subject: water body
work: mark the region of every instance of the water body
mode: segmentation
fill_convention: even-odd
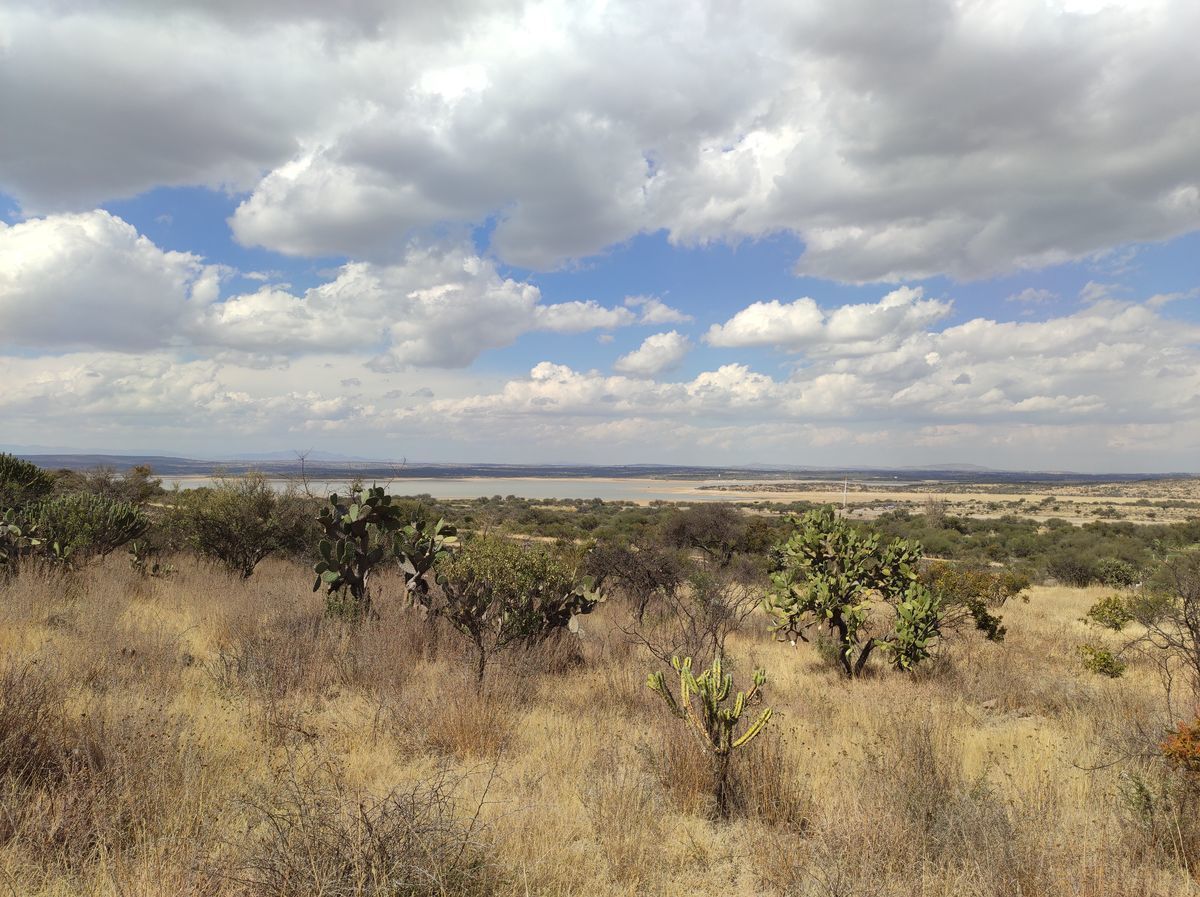
[[[730,480],[671,481],[667,480],[619,478],[481,477],[456,478],[437,477],[433,478],[403,478],[376,481],[393,495],[404,496],[427,494],[440,499],[469,499],[499,495],[535,499],[599,499],[644,502],[656,500],[675,501],[736,501],[740,496],[713,490],[700,490],[700,486],[720,484],[735,485]],[[164,487],[194,488],[213,485],[217,481],[210,477],[163,477]],[[349,481],[313,481],[309,485],[316,495],[348,490]],[[293,480],[285,478],[270,478],[271,485],[283,492]],[[756,483],[744,481],[736,484],[752,489]]]

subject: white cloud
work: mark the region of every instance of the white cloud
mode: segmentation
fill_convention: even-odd
[[[709,344],[721,347],[769,346],[793,350],[810,347],[851,352],[854,344],[867,344],[870,348],[878,340],[896,341],[924,329],[950,313],[950,302],[922,298],[921,288],[902,287],[889,293],[877,303],[845,305],[828,312],[820,308],[813,299],[805,297],[788,304],[775,300],[751,304],[722,325],[712,325],[705,338]]]
[[[6,227],[0,222],[0,346],[98,347],[137,350],[172,344],[182,338],[178,329],[184,317],[199,312],[216,297],[221,270],[190,254],[163,251],[122,220],[102,211],[34,219]]]
[[[819,0],[738,8],[713,1],[647,5],[620,0],[594,7],[536,2],[447,4],[176,3],[15,0],[0,11],[0,77],[23,88],[0,96],[0,188],[18,199],[26,213],[79,209],[162,185],[197,184],[250,191],[230,222],[239,240],[299,255],[342,255],[392,265],[413,237],[451,225],[495,221],[491,249],[503,262],[545,269],[658,229],[682,245],[792,232],[805,243],[799,272],[846,281],[911,279],[938,273],[969,279],[1078,258],[1196,230],[1200,206],[1195,160],[1200,149],[1200,77],[1191,36],[1200,30],[1200,6],[1190,0],[1108,4],[1083,12],[1058,0],[842,2]]]
[[[693,321],[694,317],[667,305],[660,298],[653,296],[629,296],[623,301],[627,307],[640,309],[639,324],[658,325],[676,323],[685,323]]]
[[[506,346],[527,332],[573,333],[626,326],[639,320],[628,307],[606,308],[591,300],[544,304],[536,286],[501,276],[493,263],[461,245],[408,244],[391,265],[353,262],[341,266],[332,280],[297,295],[283,283],[219,300],[220,280],[230,272],[190,254],[163,251],[122,220],[104,211],[50,216],[0,228],[0,346],[63,349],[85,347],[131,351],[182,345],[238,353],[263,360],[317,352],[348,351],[385,369],[407,366],[466,367],[486,350]]]
[[[650,377],[677,368],[691,348],[690,340],[675,330],[647,337],[636,350],[620,357],[614,364],[614,370],[635,376]]]

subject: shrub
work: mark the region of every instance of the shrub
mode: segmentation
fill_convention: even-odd
[[[1095,570],[1097,578],[1103,584],[1112,588],[1131,588],[1139,582],[1141,577],[1140,573],[1134,565],[1116,558],[1105,558],[1097,563]]]
[[[949,626],[961,619],[970,619],[978,630],[982,631],[989,640],[1002,641],[1006,632],[1001,616],[991,613],[992,609],[1001,607],[1012,598],[1020,596],[1029,585],[1028,579],[1007,571],[998,573],[959,564],[933,563],[923,571],[922,579],[940,601],[943,609],[945,625]]]
[[[261,473],[252,473],[241,477],[221,479],[214,488],[183,493],[177,505],[178,522],[188,544],[201,555],[216,562],[232,573],[244,579],[249,578],[262,559],[273,554],[299,551],[310,542],[312,525],[307,515],[305,501],[292,491],[278,493]]]
[[[730,563],[735,552],[739,550],[747,534],[747,519],[737,508],[722,502],[706,502],[673,514],[664,524],[662,535],[667,544],[677,547],[699,550],[711,561],[719,566],[725,566]]]
[[[1124,597],[1116,594],[1099,600],[1090,607],[1086,614],[1086,619],[1099,626],[1116,631],[1120,631],[1130,622],[1134,619],[1134,615]]]
[[[437,564],[435,575],[443,597],[440,605],[426,605],[470,641],[476,655],[476,681],[482,683],[490,656],[514,644],[537,642],[577,626],[577,617],[592,612],[601,596],[592,589],[593,581],[580,573],[577,560],[560,551],[538,546],[524,546],[498,537],[480,536],[467,543],[459,552]]]
[[[1160,748],[1163,756],[1172,767],[1192,773],[1200,774],[1200,714],[1192,723],[1180,722],[1174,732],[1161,744]]]
[[[672,658],[672,665],[679,677],[679,695],[678,700],[666,683],[663,672],[655,672],[648,677],[647,686],[661,697],[672,715],[688,724],[698,738],[702,749],[711,758],[713,790],[716,811],[720,818],[728,818],[732,800],[729,790],[729,768],[731,752],[751,741],[764,729],[773,714],[771,708],[766,708],[739,734],[737,730],[746,709],[761,703],[761,689],[766,680],[765,671],[757,668],[753,674],[753,685],[748,692],[738,692],[731,702],[733,677],[724,671],[722,659],[718,656],[709,668],[696,675],[692,674],[692,658]]]
[[[1046,572],[1054,579],[1063,585],[1085,588],[1097,579],[1097,573],[1095,566],[1088,560],[1071,553],[1060,553],[1049,558],[1046,564]]]
[[[316,894],[386,897],[442,897],[449,894],[482,897],[495,891],[496,876],[478,828],[478,811],[468,825],[460,822],[453,791],[458,781],[443,767],[416,785],[396,788],[382,796],[350,790],[340,767],[328,760],[299,761],[293,753],[286,768],[277,772],[277,792],[249,805],[254,833],[249,843],[241,846],[242,857],[234,879],[252,895],[267,897],[309,897]]]
[[[919,580],[918,565],[923,554],[919,544],[897,539],[883,546],[878,535],[861,533],[837,515],[830,506],[793,518],[794,533],[777,550],[779,568],[772,575],[772,588],[766,600],[766,609],[776,618],[770,629],[785,638],[807,640],[805,630],[814,625],[825,624],[839,643],[841,666],[846,677],[859,677],[875,647],[884,648],[895,666],[908,670],[928,657],[932,643],[939,637],[942,611],[938,598]],[[891,631],[871,633],[872,598],[877,598],[892,609]]]
[[[1111,678],[1119,678],[1126,671],[1126,664],[1107,649],[1090,644],[1081,644],[1077,649],[1082,659],[1083,667],[1093,673]]]
[[[1168,690],[1168,701],[1174,687],[1181,683],[1190,691],[1189,699],[1194,703],[1200,703],[1200,550],[1193,549],[1168,556],[1150,583],[1146,595],[1129,604],[1135,620],[1145,627],[1145,632],[1134,641],[1159,669]]]

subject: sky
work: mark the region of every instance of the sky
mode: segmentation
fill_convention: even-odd
[[[141,452],[206,457],[307,449],[358,457],[431,461],[896,466],[969,463],[1013,470],[1200,471],[1200,68],[1194,61],[1200,6],[1195,0],[722,0],[662,3],[372,0],[7,0],[0,8],[0,448]]]

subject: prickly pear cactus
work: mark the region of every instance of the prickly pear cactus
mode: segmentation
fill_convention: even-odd
[[[317,519],[325,533],[318,545],[319,560],[314,566],[315,578],[313,592],[325,587],[327,610],[330,614],[360,618],[371,614],[370,576],[389,553],[391,537],[401,526],[401,511],[382,487],[355,487],[345,499],[335,493],[330,496],[329,505],[321,509]]]

